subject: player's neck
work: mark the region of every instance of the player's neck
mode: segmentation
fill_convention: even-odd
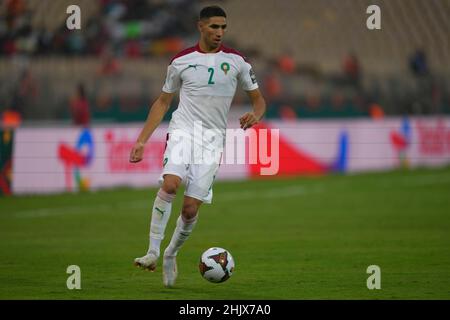
[[[206,53],[215,53],[219,51],[220,51],[222,45],[221,45],[217,47],[211,47],[206,44],[201,38],[198,44],[198,46],[201,52]]]

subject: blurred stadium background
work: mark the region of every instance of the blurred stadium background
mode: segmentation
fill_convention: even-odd
[[[0,193],[1,245],[1,298],[152,298],[157,299],[258,298],[449,298],[450,220],[448,215],[450,183],[450,0],[259,0],[198,1],[194,0],[0,0],[0,111],[2,124]],[[197,42],[196,18],[201,7],[216,3],[227,11],[228,29],[224,43],[241,51],[251,61],[268,107],[263,127],[280,128],[281,144],[280,174],[269,181],[256,179],[262,163],[251,166],[224,166],[216,188],[217,203],[204,209],[204,219],[180,261],[186,273],[181,276],[182,289],[174,294],[160,289],[160,280],[128,270],[128,262],[144,251],[151,204],[154,195],[167,122],[156,132],[146,158],[151,159],[136,166],[127,165],[128,152],[164,82],[167,65],[173,55]],[[207,237],[212,244],[230,248],[237,261],[236,281],[214,290],[195,275],[198,255],[209,245]],[[78,295],[65,289],[66,265],[84,262],[89,289]],[[375,294],[365,288],[365,267],[378,263],[388,269],[386,289]],[[230,126],[236,126],[236,118],[249,108],[246,94],[239,88],[230,113]],[[67,30],[67,6],[75,4],[81,8],[81,30]],[[375,4],[381,8],[381,30],[367,30],[367,6]],[[90,192],[84,191],[136,185],[144,189],[124,189]],[[176,98],[164,120],[168,121],[178,102]],[[142,282],[159,289],[156,293],[142,287]],[[272,226],[273,243],[263,231]],[[279,288],[292,287],[291,292],[273,288],[273,280]],[[279,214],[284,220],[273,222],[272,215]],[[25,195],[37,193],[64,193],[60,195]],[[238,239],[248,239],[252,251]],[[237,203],[244,212],[230,210]],[[318,180],[304,178],[311,175],[323,177]],[[17,252],[28,253],[16,260]],[[386,171],[373,174],[366,171]]]
[[[216,2],[227,8],[229,25],[226,44],[237,48],[250,58],[269,104],[268,117],[368,117],[376,105],[387,115],[405,115],[442,114],[450,112],[449,101],[449,2],[445,0],[379,1],[352,0],[334,1],[239,1],[230,0]],[[79,84],[84,85],[94,121],[142,121],[146,116],[149,103],[159,94],[165,76],[166,66],[172,55],[197,42],[196,17],[201,6],[213,2],[180,0],[174,1],[71,1],[67,0],[51,1],[16,0],[2,2],[0,31],[1,77],[0,106],[2,111],[10,109],[19,111],[25,122],[40,121],[70,121],[71,117],[69,106]],[[82,29],[74,32],[66,28],[66,7],[71,4],[79,4],[82,14]],[[382,30],[369,31],[366,27],[366,8],[371,4],[378,4],[382,11]],[[236,100],[236,105],[246,104],[241,91]]]

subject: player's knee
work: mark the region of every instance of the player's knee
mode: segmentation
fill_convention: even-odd
[[[178,189],[176,184],[174,183],[166,183],[168,184],[163,184],[162,188],[166,193],[171,194],[176,194],[177,189]]]
[[[162,188],[166,193],[171,194],[176,194],[176,192],[180,184],[179,177],[178,179],[170,177],[165,177],[162,187]]]
[[[183,217],[187,220],[190,220],[196,217],[199,207],[199,205],[194,201],[184,201],[182,209],[182,213]]]

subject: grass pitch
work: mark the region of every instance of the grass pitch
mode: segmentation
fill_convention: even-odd
[[[179,276],[175,289],[163,288],[160,263],[155,273],[140,270],[132,265],[133,259],[144,254],[147,249],[151,206],[156,192],[155,188],[138,190],[124,189],[75,194],[2,198],[0,202],[0,299],[450,299],[450,168],[432,170],[401,171],[342,176],[220,183],[215,183],[213,204],[201,207],[199,221],[191,237],[181,250],[178,258]],[[236,271],[226,283],[210,284],[199,275],[198,262],[202,252],[213,245],[229,249],[236,261]],[[368,265],[378,265],[381,269],[381,290],[369,290],[366,286]],[[81,269],[81,290],[67,290],[68,265],[78,265]],[[174,204],[162,249],[169,243],[181,205],[181,191]]]

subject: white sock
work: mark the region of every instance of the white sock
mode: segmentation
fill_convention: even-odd
[[[169,194],[160,188],[157,194],[153,207],[151,221],[149,239],[149,248],[147,254],[151,252],[159,258],[160,252],[160,246],[161,242],[164,238],[165,229],[169,220],[171,212],[172,202],[175,197],[175,194]]]
[[[177,223],[176,229],[175,229],[171,240],[169,245],[165,250],[164,254],[168,256],[176,256],[183,243],[187,240],[196,224],[197,220],[197,216],[189,220],[187,220],[180,215],[178,218]]]

